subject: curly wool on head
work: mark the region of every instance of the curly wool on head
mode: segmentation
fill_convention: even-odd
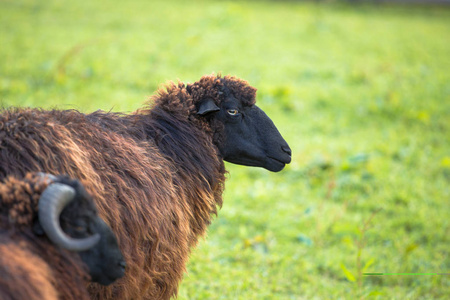
[[[41,179],[41,177],[33,173],[28,173],[22,181],[14,177],[8,177],[0,186],[0,215],[2,218],[2,226],[13,226],[14,228],[21,229],[29,228],[37,216],[38,204],[40,195],[47,186],[48,184]]]
[[[256,93],[257,89],[249,85],[247,81],[238,78],[234,76],[229,76],[221,77],[221,75],[210,75],[206,76],[203,76],[199,81],[192,84],[188,84],[187,87],[195,103],[197,103],[206,98],[214,99],[215,103],[219,106],[221,102],[222,97],[220,97],[223,93],[230,92],[234,95],[233,96],[239,99],[242,105],[247,106],[255,105],[256,99]]]
[[[180,82],[176,83],[170,81],[158,89],[155,95],[151,97],[150,107],[153,108],[158,106],[172,112],[179,112],[179,115],[187,116],[194,115],[197,111],[196,105],[205,98],[213,98],[218,106],[221,102],[221,96],[225,89],[229,90],[233,95],[241,100],[243,105],[248,106],[254,105],[256,101],[256,88],[250,86],[248,82],[237,77],[228,75],[224,77],[212,74],[203,76],[200,80],[192,84]]]

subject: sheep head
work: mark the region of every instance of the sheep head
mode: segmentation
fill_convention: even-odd
[[[88,267],[92,281],[107,285],[122,277],[125,271],[125,262],[113,233],[103,220],[97,215],[97,211],[91,196],[87,192],[79,181],[62,176],[55,177],[47,174],[39,173],[46,180],[52,180],[39,199],[39,223],[35,224],[34,229],[36,233],[45,233],[54,244],[69,250],[78,252],[82,260]]]
[[[256,89],[252,87],[245,81],[233,76],[205,75],[197,82],[185,85],[182,81],[177,84],[170,82],[158,90],[157,94],[152,97],[153,101],[149,110],[139,110],[138,114],[147,114],[155,108],[168,112],[175,118],[186,121],[193,122],[203,130],[212,135],[213,143],[217,148],[220,156],[226,161],[237,164],[251,166],[262,167],[275,172],[281,171],[291,160],[291,150],[269,117],[259,108],[255,104]]]
[[[291,160],[291,149],[283,138],[270,118],[260,108],[255,105],[255,99],[256,89],[250,86],[246,81],[230,76],[225,77],[211,75],[202,77],[200,81],[187,85],[187,91],[192,98],[196,109],[195,117],[208,123],[213,133],[213,140],[224,160],[232,163],[249,166],[261,167],[274,172],[281,171]]]

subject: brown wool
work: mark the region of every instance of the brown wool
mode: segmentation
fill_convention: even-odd
[[[99,214],[115,233],[127,263],[126,276],[107,288],[91,282],[89,289],[92,299],[168,299],[176,295],[191,249],[205,233],[206,229],[221,206],[226,171],[215,144],[221,141],[223,128],[219,124],[207,122],[196,115],[198,102],[208,97],[220,104],[220,90],[224,85],[246,105],[252,105],[255,101],[256,90],[245,81],[232,76],[208,75],[202,77],[198,82],[191,84],[169,82],[158,90],[145,107],[132,114],[127,114],[97,111],[87,115],[74,110],[59,111],[24,108],[11,108],[0,112],[0,179],[10,175],[23,176],[28,172],[37,171],[55,174],[66,174],[73,178],[79,179],[96,201]],[[16,138],[11,132],[18,132],[20,137]]]

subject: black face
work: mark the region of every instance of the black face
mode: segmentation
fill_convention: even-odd
[[[223,140],[217,145],[224,160],[232,163],[249,166],[262,167],[270,171],[277,172],[282,170],[286,164],[290,163],[291,159],[291,150],[287,143],[283,138],[269,117],[260,108],[255,105],[243,107],[240,102],[229,93],[222,102],[220,108],[210,103],[213,100],[207,100],[200,105],[200,113],[203,107],[214,119],[224,125]]]
[[[112,231],[102,219],[98,215],[92,199],[81,184],[75,180],[66,179],[61,182],[69,185],[75,189],[76,193],[75,198],[62,212],[60,218],[61,227],[65,233],[74,238],[85,238],[91,236],[97,232],[100,236],[100,241],[91,248],[87,250],[78,252],[81,258],[88,267],[92,282],[97,282],[103,285],[108,285],[124,275],[126,264],[118,245],[116,238]]]
[[[95,221],[90,223],[89,226],[91,232],[100,233],[101,238],[97,245],[90,249],[85,251],[79,252],[79,254],[83,261],[88,265],[92,281],[97,282],[103,285],[109,285],[117,279],[124,276],[126,264],[121,253],[114,235],[111,230],[103,220],[97,217]]]

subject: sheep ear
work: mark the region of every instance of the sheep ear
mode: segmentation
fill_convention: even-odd
[[[220,109],[215,103],[213,99],[209,98],[200,103],[200,106],[199,104],[197,115],[206,115],[206,114],[219,111]]]

